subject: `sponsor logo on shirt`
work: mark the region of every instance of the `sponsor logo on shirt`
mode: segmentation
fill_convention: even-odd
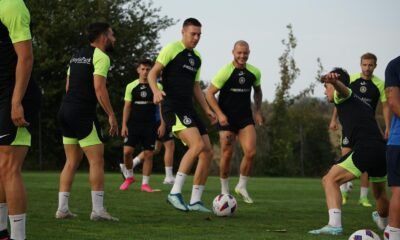
[[[79,57],[80,58],[73,57],[70,61],[70,63],[84,64],[88,64],[90,65],[91,63],[91,59],[93,58]]]

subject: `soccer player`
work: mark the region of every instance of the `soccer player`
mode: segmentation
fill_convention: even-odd
[[[244,155],[241,161],[239,181],[235,188],[235,192],[243,197],[244,202],[249,203],[254,203],[247,191],[247,182],[251,171],[252,165],[256,152],[256,135],[252,110],[251,107],[251,95],[252,87],[254,90],[255,112],[255,120],[258,125],[262,125],[263,121],[261,110],[262,97],[261,82],[261,73],[257,68],[247,63],[250,52],[249,45],[246,41],[240,40],[235,43],[232,51],[234,58],[232,62],[224,66],[217,74],[214,78],[207,92],[207,100],[213,110],[217,115],[221,149],[220,170],[221,193],[229,193],[228,179],[230,170],[230,164],[234,149],[234,143],[237,137],[242,147]],[[220,92],[218,102],[214,95]]]
[[[28,10],[22,0],[2,0],[0,3],[0,239],[7,239],[24,240],[26,236],[25,228],[26,224],[26,211],[27,199],[24,185],[21,173],[21,169],[29,147],[31,144],[31,124],[36,118],[39,108],[41,95],[38,87],[34,81],[30,80],[33,63],[32,40],[30,28],[30,15]],[[11,236],[8,235],[7,216],[10,221],[10,230]]]
[[[138,63],[137,71],[139,75],[139,79],[137,79],[127,85],[125,93],[121,136],[125,138],[124,142],[123,155],[125,167],[127,168],[127,175],[120,187],[121,190],[127,190],[130,184],[136,181],[133,174],[133,169],[132,156],[137,145],[141,145],[144,149],[143,154],[144,163],[143,164],[143,175],[141,189],[142,192],[153,192],[153,189],[149,186],[149,181],[152,170],[154,145],[156,140],[157,133],[162,136],[165,130],[165,124],[161,118],[161,125],[157,125],[155,114],[158,110],[157,106],[153,103],[153,94],[150,88],[147,80],[148,74],[152,66],[152,62],[148,60],[143,60]],[[160,84],[157,87],[162,88]]]
[[[106,80],[110,65],[110,59],[106,53],[113,50],[115,39],[113,31],[108,23],[97,22],[89,25],[87,29],[87,33],[90,46],[81,49],[74,55],[70,61],[66,85],[66,94],[63,99],[58,115],[58,119],[60,123],[63,137],[63,141],[66,158],[66,162],[60,176],[59,197],[58,209],[55,214],[56,218],[61,219],[75,217],[76,215],[70,212],[68,202],[74,176],[84,154],[85,154],[89,162],[90,168],[89,178],[91,187],[92,205],[91,220],[103,220],[118,221],[118,219],[110,215],[104,207],[104,148],[103,139],[96,114],[96,106],[98,102],[108,116],[108,120],[110,128],[108,133],[113,136],[118,134],[118,124],[111,105],[106,84]]]
[[[385,91],[388,99],[388,103],[393,113],[392,122],[387,149],[387,160],[388,182],[392,195],[390,202],[389,215],[389,224],[385,233],[390,240],[400,240],[400,174],[399,170],[400,156],[400,83],[400,56],[390,61],[385,70]]]
[[[198,101],[201,107],[213,124],[216,120],[215,115],[211,110],[206,102],[205,98],[200,86],[200,76],[201,58],[199,53],[195,48],[200,40],[201,32],[201,24],[197,19],[189,18],[184,21],[182,31],[182,40],[175,42],[169,44],[162,49],[158,56],[155,64],[149,74],[149,83],[154,95],[154,102],[158,103],[162,102],[162,116],[166,124],[167,129],[170,127],[174,133],[189,147],[181,160],[179,168],[175,178],[175,182],[166,200],[177,209],[184,211],[191,211],[211,212],[206,208],[201,200],[202,195],[208,175],[209,169],[213,154],[210,140],[207,134],[207,130],[195,111],[193,104],[193,97]],[[186,205],[181,194],[183,185],[187,176],[190,172],[192,166],[197,157],[198,161],[194,177],[191,199],[188,205]],[[162,71],[162,75],[163,91],[158,89],[156,83],[156,79]]]
[[[360,68],[361,66],[361,73],[357,73],[350,76],[350,84],[349,86],[351,90],[366,101],[374,109],[374,114],[379,100],[382,104],[382,107],[385,125],[384,138],[388,139],[390,120],[390,111],[386,100],[386,96],[384,90],[384,82],[373,74],[374,71],[377,65],[377,57],[371,53],[366,53],[361,56]],[[360,195],[359,204],[365,207],[370,207],[372,206],[367,198],[369,186],[368,175],[367,173],[363,173],[361,177]],[[343,156],[350,152],[352,141],[349,137],[349,133],[342,132],[341,151]],[[350,182],[341,185],[342,200],[343,204],[346,204],[352,183]],[[336,107],[333,112],[330,125],[330,129],[334,130],[338,130],[337,116]]]
[[[349,75],[343,69],[337,68],[321,78],[325,85],[325,94],[329,102],[334,102],[338,113],[339,119],[343,127],[345,133],[350,133],[349,137],[352,141],[352,150],[341,158],[328,172],[322,179],[329,216],[329,221],[327,226],[308,232],[314,234],[340,235],[343,231],[341,220],[341,207],[342,203],[339,185],[361,176],[362,172],[367,172],[370,178],[372,184],[373,194],[376,201],[376,211],[372,213],[372,218],[379,228],[383,230],[387,224],[388,208],[388,201],[386,195],[385,184],[386,178],[385,143],[374,116],[374,110],[370,105],[348,87],[350,80]]]

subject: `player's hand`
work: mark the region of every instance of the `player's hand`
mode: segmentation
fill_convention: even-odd
[[[125,138],[128,137],[128,128],[125,124],[125,127],[123,124],[121,131],[121,136]]]
[[[339,81],[340,74],[334,73],[328,73],[328,74],[321,76],[321,82],[327,83],[331,83],[332,84],[336,82],[338,79]]]
[[[163,137],[165,133],[165,124],[161,123],[159,127],[158,128],[157,133],[159,138]]]
[[[15,126],[20,127],[25,127],[30,125],[30,123],[25,120],[24,115],[24,111],[23,107],[21,103],[15,103],[17,104],[12,104],[11,109],[11,118]]]
[[[331,130],[335,130],[334,131],[338,130],[338,125],[337,121],[333,120],[332,120],[329,125],[329,129]]]
[[[114,114],[110,114],[109,117],[109,126],[110,124],[109,135],[112,136],[117,136],[118,134],[118,124],[116,118]]]
[[[262,126],[264,121],[264,118],[261,112],[257,111],[255,114],[255,122],[257,126]]]
[[[390,129],[386,127],[385,130],[384,135],[384,139],[387,140],[388,140],[390,131],[388,130]]]
[[[166,93],[165,92],[160,90],[156,90],[156,91],[153,95],[153,102],[156,104],[158,104],[162,102],[164,98],[165,95],[166,97]]]
[[[218,120],[218,121],[221,126],[225,126],[229,125],[228,119],[226,115],[224,114],[220,114],[217,116]]]
[[[216,124],[218,120],[215,114],[212,110],[208,109],[206,113],[209,120],[212,125]]]

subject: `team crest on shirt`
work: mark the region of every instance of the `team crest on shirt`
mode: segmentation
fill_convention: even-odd
[[[349,144],[349,140],[346,136],[345,139],[344,137],[342,141],[343,145],[345,145]]]
[[[183,118],[183,124],[185,125],[189,125],[193,122],[192,121],[189,117],[185,115]]]
[[[147,92],[145,91],[141,91],[140,94],[141,97],[143,98],[147,97]]]
[[[361,94],[362,93],[366,93],[367,91],[367,87],[365,86],[361,86],[360,89]]]
[[[189,62],[191,66],[194,66],[195,64],[195,60],[193,58],[189,58]]]
[[[245,77],[240,77],[239,79],[239,83],[242,84],[244,84],[246,80]]]

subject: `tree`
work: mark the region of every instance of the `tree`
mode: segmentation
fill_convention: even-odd
[[[83,33],[87,25],[96,21],[106,21],[112,25],[117,39],[115,51],[111,56],[112,67],[108,79],[108,87],[112,104],[118,119],[121,119],[121,112],[123,104],[123,95],[126,84],[137,77],[135,63],[141,58],[153,59],[160,48],[158,40],[160,31],[174,24],[176,20],[163,16],[159,16],[160,8],[154,8],[151,2],[146,4],[139,0],[93,0],[89,1],[69,0],[46,1],[42,0],[27,0],[27,5],[31,13],[34,53],[35,59],[32,77],[39,83],[44,92],[42,103],[41,122],[43,130],[41,134],[43,150],[43,168],[63,167],[64,159],[60,133],[57,126],[56,116],[65,90],[65,80],[68,63],[73,53],[83,46],[89,45]],[[110,139],[106,147],[107,157],[113,159],[115,163],[105,162],[109,169],[112,165],[117,166],[115,159],[120,159],[122,139]],[[33,156],[40,154],[38,147],[33,146]],[[36,160],[28,159],[27,163],[34,166]],[[104,114],[101,114],[100,122],[105,122]],[[39,135],[35,132],[34,139]]]

